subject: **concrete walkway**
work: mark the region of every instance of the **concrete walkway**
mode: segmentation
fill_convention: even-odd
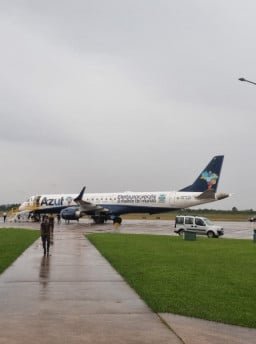
[[[43,257],[41,243],[39,239],[15,261],[13,265],[0,276],[0,343],[12,344],[21,343],[27,344],[92,343],[96,344],[101,343],[181,343],[180,339],[161,321],[158,315],[153,313],[112,267],[84,237],[81,232],[71,231],[64,228],[55,234],[51,256]]]
[[[154,314],[120,276],[99,253],[85,238],[79,226],[69,227],[61,226],[56,227],[51,255],[43,258],[41,240],[37,241],[16,260],[13,265],[0,276],[0,344],[61,343],[91,343],[95,344],[108,343],[176,343],[197,344],[201,343],[216,344],[256,344],[256,330],[185,317],[169,314]]]

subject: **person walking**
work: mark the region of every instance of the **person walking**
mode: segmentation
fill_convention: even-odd
[[[50,244],[53,245],[53,240],[54,224],[54,216],[52,215],[49,216],[50,233]]]
[[[4,224],[6,222],[7,214],[5,211],[3,214],[3,216]]]
[[[51,236],[51,227],[50,225],[48,215],[44,216],[40,227],[42,244],[43,244],[44,255],[49,255],[50,242]]]

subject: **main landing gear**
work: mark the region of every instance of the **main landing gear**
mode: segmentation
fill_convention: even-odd
[[[103,224],[108,220],[109,220],[111,219],[106,216],[100,215],[93,215],[95,216],[91,216],[91,217],[93,220],[95,224]],[[122,218],[120,217],[114,217],[113,220],[113,224],[116,224],[121,225],[122,221]]]
[[[104,224],[106,220],[105,216],[92,216],[93,221],[94,219],[95,224]]]
[[[122,221],[122,218],[121,217],[117,217],[113,219],[113,224],[117,224],[121,225]]]

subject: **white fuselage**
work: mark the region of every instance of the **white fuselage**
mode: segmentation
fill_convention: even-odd
[[[204,203],[213,202],[216,199],[206,199],[204,200],[195,198],[201,194],[200,192],[179,192],[173,191],[171,192],[161,191],[158,192],[134,192],[112,193],[104,193],[84,194],[83,200],[102,206],[116,206],[131,207],[135,210],[142,207],[150,209],[151,208],[158,208],[164,210],[165,207],[167,212],[170,209],[177,209],[189,207]]]
[[[173,191],[171,192],[161,191],[159,192],[133,192],[111,193],[98,193],[84,194],[83,199],[84,201],[107,208],[110,207],[114,210],[116,207],[123,208],[122,213],[126,213],[125,208],[128,213],[133,212],[141,212],[151,212],[151,210],[156,212],[158,208],[160,212],[189,207],[201,204],[216,201],[217,199],[196,199],[202,193],[198,192],[179,192]],[[19,211],[47,210],[62,209],[70,206],[74,206],[78,205],[74,201],[77,195],[75,194],[45,194],[47,195],[36,196],[32,196],[19,207]]]

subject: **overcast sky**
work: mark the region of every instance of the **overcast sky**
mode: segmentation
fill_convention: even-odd
[[[29,195],[45,193],[78,193],[85,184],[88,192],[141,191],[159,191],[176,190],[191,184],[212,157],[219,154],[225,155],[218,191],[231,192],[233,198],[206,205],[210,208],[231,209],[234,205],[239,209],[256,209],[255,188],[256,161],[255,157],[256,103],[256,86],[238,81],[239,76],[256,82],[256,48],[255,44],[256,22],[256,1],[220,0],[211,1],[203,0],[125,0],[50,0],[0,0],[0,39],[1,43],[0,66],[0,110],[1,114],[0,135],[1,168],[0,173],[0,204],[21,202]]]

